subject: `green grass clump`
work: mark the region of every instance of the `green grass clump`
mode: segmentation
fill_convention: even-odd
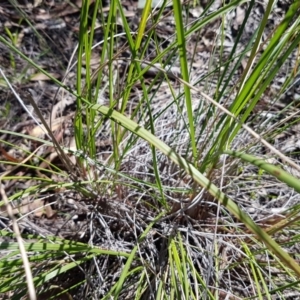
[[[81,1],[78,41],[61,81],[21,51],[12,40],[12,32],[0,37],[1,43],[37,71],[47,76],[58,89],[57,100],[74,110],[65,116],[54,102],[48,117],[31,96],[26,96],[35,113],[27,112],[40,127],[24,133],[0,130],[5,137],[1,142],[18,152],[22,159],[14,161],[11,153],[3,149],[6,159],[0,162],[7,168],[0,178],[1,182],[34,181],[22,190],[2,190],[1,206],[17,228],[31,214],[38,218],[63,220],[74,225],[77,234],[65,233],[63,237],[48,230],[22,235],[1,229],[0,294],[12,293],[12,299],[20,299],[28,294],[30,298],[54,291],[53,299],[63,295],[77,299],[76,295],[90,299],[201,299],[245,298],[270,299],[275,295],[284,299],[287,292],[297,295],[300,273],[299,258],[296,252],[299,235],[299,167],[296,156],[278,150],[281,135],[292,130],[297,122],[297,104],[291,101],[292,113],[278,103],[292,87],[299,75],[297,54],[299,49],[300,3],[294,0],[280,20],[272,24],[269,19],[275,17],[275,0],[268,1],[256,28],[248,28],[258,9],[255,1],[231,1],[216,8],[214,0],[202,8],[196,3],[182,3],[176,0],[169,7],[166,1],[155,10],[149,0],[137,17],[140,22],[132,23],[120,1],[112,0],[108,11],[96,0],[91,8],[91,1]],[[24,107],[24,101],[10,83],[12,79],[3,76],[6,84]],[[160,30],[169,26],[169,19],[173,22],[174,34],[161,35]],[[229,26],[237,26],[236,37],[228,41]],[[234,15],[240,13],[239,9],[244,9],[244,19],[236,25]],[[46,203],[41,207],[28,208],[27,198],[36,203]],[[19,141],[17,146],[8,140],[12,136]],[[278,81],[282,84],[277,93],[274,89]],[[66,127],[72,130],[66,142]],[[30,175],[16,172],[20,170],[30,170]],[[96,38],[99,30],[103,39],[99,42]],[[56,198],[51,203],[43,197]],[[57,126],[58,115],[63,125]],[[11,55],[11,67],[15,65]]]

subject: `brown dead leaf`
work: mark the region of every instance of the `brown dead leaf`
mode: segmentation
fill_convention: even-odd
[[[36,137],[42,137],[47,131],[44,125],[36,125],[29,133],[30,135]],[[51,122],[47,121],[48,126],[50,127],[51,124],[51,130],[54,131],[60,128],[62,125],[66,118],[66,117],[62,116],[64,117],[59,117],[52,121],[50,125],[50,123]]]
[[[39,199],[37,199],[27,205],[25,205],[22,207],[21,208],[22,214],[29,213],[29,212],[33,212],[34,216],[39,218],[43,216],[44,212],[43,205],[44,207],[44,203]]]
[[[5,158],[6,159],[9,161],[14,162],[20,162],[20,161],[9,154],[5,149],[0,146],[0,151],[1,153]]]
[[[43,199],[35,199],[34,201],[30,201],[29,197],[22,199],[22,204],[18,206],[14,206],[12,209],[12,213],[15,215],[21,214],[22,215],[33,213],[35,217],[41,218],[44,214],[48,218],[52,218],[56,213],[56,211],[52,209],[50,205],[44,205],[44,203]],[[8,217],[8,213],[5,206],[1,206],[0,215],[5,216],[3,217]]]
[[[70,150],[75,151],[77,150],[76,144],[75,137],[73,137],[70,142],[69,147]],[[75,164],[76,166],[76,158],[73,154],[72,156],[71,154],[70,159],[74,166]]]
[[[28,197],[27,197],[23,199],[22,200],[22,204],[15,206],[12,207],[12,211],[13,215],[21,214],[22,215],[27,214],[31,212],[34,212],[34,215],[38,217],[42,216],[44,212],[43,211],[43,207],[44,205],[42,201],[43,200],[37,199],[31,202],[30,201]],[[1,215],[7,217],[9,216],[5,205],[1,206]]]
[[[50,205],[48,205],[44,207],[44,210],[47,218],[49,219],[53,217],[56,213],[56,211],[52,209]]]
[[[33,75],[30,80],[33,81],[41,81],[52,80],[49,77],[42,73],[37,73]],[[57,78],[61,77],[60,76],[59,74],[55,73],[49,73],[52,77]]]
[[[39,168],[44,169],[46,169],[53,160],[57,157],[58,157],[58,156],[57,152],[53,152],[46,158],[48,159],[46,159],[40,164]]]
[[[76,0],[75,3],[69,2],[56,3],[56,5],[54,9],[52,9],[51,13],[46,12],[43,10],[39,11],[41,12],[35,16],[36,21],[37,20],[48,20],[53,19],[59,17],[63,17],[79,12],[82,5],[82,0]],[[96,0],[91,0],[90,3],[91,4]]]

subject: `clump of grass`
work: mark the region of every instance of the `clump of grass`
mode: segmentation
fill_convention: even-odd
[[[52,130],[52,119],[46,120],[33,99],[28,98],[35,111],[37,121],[47,133],[44,139],[29,135],[0,131],[57,151],[58,162],[44,157],[37,148],[19,162],[1,162],[8,166],[15,166],[0,177],[0,181],[29,180],[26,176],[18,176],[13,173],[18,167],[38,171],[34,186],[8,194],[8,202],[19,201],[29,196],[36,200],[42,195],[77,194],[73,210],[80,210],[85,219],[76,223],[77,233],[63,239],[43,233],[24,235],[24,244],[33,276],[30,283],[42,294],[54,289],[56,296],[64,294],[89,298],[142,299],[162,298],[181,299],[215,299],[228,297],[234,299],[247,297],[270,298],[274,295],[282,297],[288,292],[296,293],[300,269],[295,251],[298,242],[299,212],[299,179],[287,170],[299,171],[298,161],[277,150],[272,144],[281,129],[280,109],[269,118],[265,112],[275,103],[268,98],[272,85],[297,49],[300,38],[297,34],[300,20],[297,13],[300,5],[297,0],[291,4],[284,17],[270,33],[268,19],[276,2],[269,1],[258,27],[245,42],[249,19],[256,12],[255,0],[245,6],[245,15],[232,46],[227,48],[226,31],[231,13],[241,5],[240,1],[233,1],[216,9],[213,1],[190,23],[188,13],[195,8],[191,5],[184,5],[174,0],[172,9],[164,4],[154,11],[148,1],[139,17],[141,21],[136,28],[132,28],[119,1],[111,1],[109,13],[105,16],[100,2],[95,0],[93,14],[89,14],[89,1],[83,1],[80,18],[79,42],[63,82],[54,78],[2,36],[0,41],[38,70],[46,75],[77,104],[74,119],[74,138],[69,146]],[[26,285],[17,243],[13,241],[15,234],[2,229],[1,234],[7,239],[0,246],[6,253],[2,258],[0,293],[6,293],[15,288],[13,296],[15,300],[26,295]],[[211,26],[216,28],[204,70],[193,69],[194,63],[203,59],[199,53],[198,32],[204,33]],[[158,35],[159,27],[170,16],[170,12],[174,13],[175,34],[162,38]],[[97,19],[102,20],[103,41],[97,45],[94,40]],[[276,99],[280,99],[293,82],[294,67]],[[261,205],[275,189],[285,191],[274,201]],[[66,84],[74,72],[77,67],[75,90]],[[296,119],[289,119],[283,128],[287,132]],[[78,280],[71,280],[74,269],[81,275]],[[116,20],[121,20],[123,33],[119,34]],[[99,52],[97,66],[93,65],[95,52]],[[268,109],[258,106],[263,99]],[[19,216],[19,222],[26,216]]]

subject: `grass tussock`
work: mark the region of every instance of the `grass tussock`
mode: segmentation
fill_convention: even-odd
[[[83,1],[75,3],[38,3],[33,6],[10,1],[0,7],[4,25],[0,37],[0,46],[2,51],[0,87],[1,99],[0,129],[1,172],[0,176],[1,210],[0,299],[286,299],[300,297],[298,285],[300,275],[298,234],[300,201],[298,149],[299,53],[300,1],[237,1],[161,2],[129,5],[120,1]]]

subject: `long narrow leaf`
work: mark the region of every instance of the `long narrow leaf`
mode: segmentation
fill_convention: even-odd
[[[264,170],[278,179],[282,182],[284,182],[289,186],[293,188],[298,192],[300,192],[300,180],[282,169],[270,163],[268,163],[264,160],[258,157],[251,155],[235,151],[230,150],[226,150],[222,153],[226,154],[239,158],[256,166]]]

